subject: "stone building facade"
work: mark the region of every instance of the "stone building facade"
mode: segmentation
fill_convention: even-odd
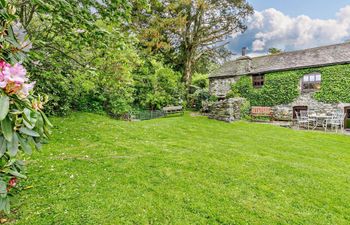
[[[315,48],[264,56],[251,58],[247,56],[243,56],[234,61],[225,63],[223,66],[209,76],[210,84],[210,93],[220,99],[225,99],[226,95],[230,92],[232,84],[238,81],[243,76],[249,76],[254,77],[274,72],[295,70],[309,68],[321,68],[327,66],[346,64],[350,64],[350,42],[341,44],[326,46]],[[306,109],[315,111],[321,113],[328,113],[337,110],[346,110],[350,108],[348,103],[332,104],[328,104],[317,101],[313,98],[313,93],[304,93],[300,92],[300,96],[289,104],[277,105],[273,107],[274,117],[278,120],[292,120],[296,110]],[[316,80],[321,79],[316,74],[312,79]]]

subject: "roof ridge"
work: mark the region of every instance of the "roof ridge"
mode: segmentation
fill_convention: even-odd
[[[285,54],[289,54],[301,52],[320,49],[331,47],[346,45],[350,45],[350,42],[345,42],[343,43],[334,44],[328,45],[324,45],[316,47],[309,48],[296,50],[290,51],[282,52],[275,54],[261,55],[263,56],[250,57],[251,59],[260,58],[264,57],[277,56]],[[231,61],[236,61],[237,59],[233,60]]]
[[[322,67],[328,65],[332,65],[350,63],[350,42],[329,45],[293,51],[250,58],[250,60],[239,59],[226,62],[217,70],[210,74],[210,78],[217,77],[227,77],[247,74],[262,73],[272,71],[280,71],[291,70],[299,68],[318,67]]]

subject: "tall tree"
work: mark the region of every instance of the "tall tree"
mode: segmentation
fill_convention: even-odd
[[[188,87],[191,83],[193,69],[198,61],[203,57],[216,58],[228,57],[228,51],[223,47],[228,43],[224,41],[232,34],[239,32],[244,32],[246,28],[245,22],[249,15],[253,14],[253,8],[244,0],[181,0],[177,1],[167,0],[151,0],[151,9],[147,11],[143,9],[134,11],[135,15],[136,26],[141,28],[137,30],[140,36],[141,43],[149,50],[154,53],[162,53],[173,54],[174,58],[181,67],[183,74],[183,80]]]

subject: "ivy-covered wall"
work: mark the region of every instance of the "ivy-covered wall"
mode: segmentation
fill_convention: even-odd
[[[242,76],[236,83],[232,85],[232,89],[228,96],[231,97],[243,97],[249,100],[252,106],[273,106],[283,104],[288,104],[294,101],[300,94],[300,80],[302,79],[303,75],[314,72],[320,72],[322,77],[321,86],[321,90],[315,93],[314,98],[319,101],[327,103],[338,103],[342,102],[346,103],[350,103],[350,64],[340,65],[317,68],[313,68],[281,72],[277,72],[265,74],[265,80],[263,88],[254,88],[252,84],[252,80],[251,76]]]

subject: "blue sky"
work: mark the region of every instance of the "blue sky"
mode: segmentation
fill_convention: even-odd
[[[316,19],[329,19],[334,18],[339,9],[345,6],[350,4],[350,0],[248,0],[248,2],[252,4],[255,10],[260,11],[269,8],[274,8],[282,12],[287,15],[292,16],[306,15],[312,18]]]
[[[248,0],[253,6],[256,12],[247,20],[248,29],[244,34],[236,33],[230,38],[229,49],[239,54],[241,47],[248,47],[250,55],[258,55],[266,53],[268,49],[274,47],[279,48],[285,51],[290,51],[332,44],[341,43],[350,40],[350,0],[279,0]]]

